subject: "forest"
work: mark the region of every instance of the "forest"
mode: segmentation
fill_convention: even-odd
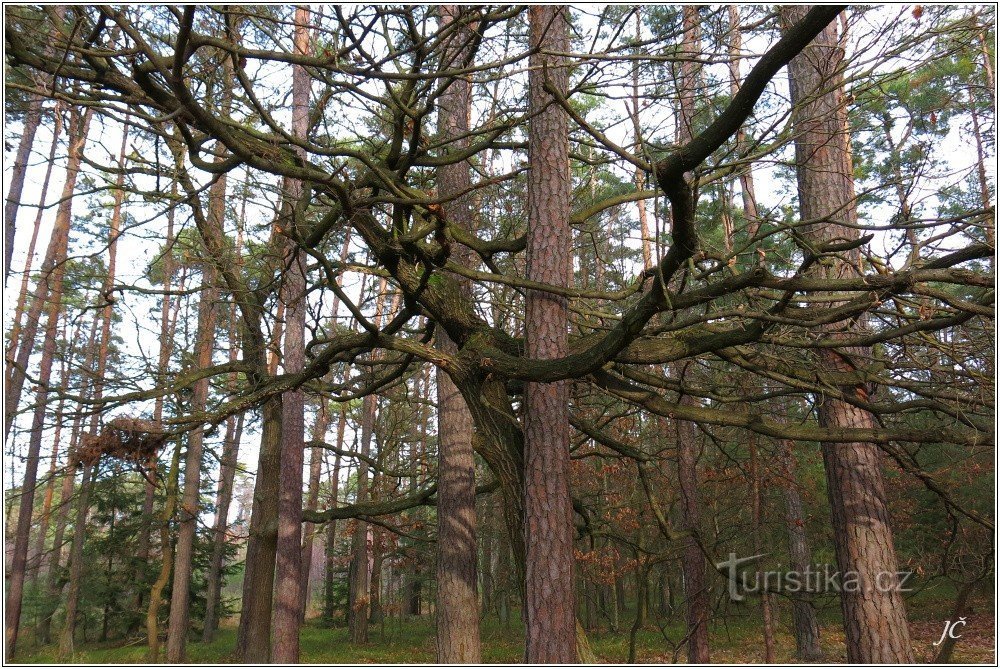
[[[995,663],[995,389],[996,5],[20,5],[4,4],[4,663],[470,664],[483,663]]]

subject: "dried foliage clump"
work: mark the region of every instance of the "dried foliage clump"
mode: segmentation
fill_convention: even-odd
[[[89,466],[94,465],[101,457],[105,456],[142,465],[154,457],[168,437],[161,423],[152,420],[122,417],[118,417],[108,423],[99,435],[85,435],[77,452],[77,463]]]

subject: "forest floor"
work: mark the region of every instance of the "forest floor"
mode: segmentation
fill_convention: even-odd
[[[369,644],[361,645],[350,644],[345,627],[322,627],[316,619],[303,626],[301,637],[301,661],[305,664],[345,664],[368,663],[405,664],[434,662],[434,624],[432,615],[403,618],[387,616],[382,624],[372,626]],[[751,605],[731,612],[711,628],[710,641],[713,663],[759,663],[763,661],[763,645],[760,635],[759,608]],[[966,617],[967,625],[955,631],[961,635],[951,662],[995,664],[993,599],[980,596],[973,600],[973,612]],[[950,617],[952,597],[917,597],[908,604],[913,648],[918,662],[929,662],[937,649],[932,645],[941,638],[945,620]],[[661,663],[684,662],[684,651],[674,653],[674,646],[683,636],[681,619],[673,617],[662,629],[654,622],[647,623],[636,635],[636,661],[640,663]],[[508,627],[492,616],[485,619],[482,626],[483,658],[484,663],[519,663],[523,651],[522,633],[515,617]],[[119,664],[142,663],[146,661],[146,645],[140,640],[129,645],[89,643],[80,644],[71,662],[87,664]],[[628,657],[631,622],[627,613],[622,616],[620,632],[591,632],[588,636],[593,650],[603,663],[625,663]],[[235,621],[231,621],[211,644],[190,643],[187,662],[201,664],[232,663],[235,643]],[[844,640],[836,604],[831,601],[820,609],[821,640],[826,662],[845,663]],[[776,635],[776,661],[780,663],[794,662],[794,639],[786,606],[782,606],[783,614]],[[56,663],[56,646],[27,648],[17,661],[25,663]]]

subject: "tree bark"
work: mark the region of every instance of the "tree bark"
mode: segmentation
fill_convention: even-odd
[[[60,636],[57,660],[63,662],[73,654],[76,623],[83,569],[83,548],[86,532],[86,525],[89,509],[89,500],[93,482],[92,477],[96,471],[97,464],[92,465],[84,465],[77,501],[77,508],[71,550],[69,560],[70,569],[65,608],[65,620]]]
[[[264,404],[262,410],[262,431],[246,555],[241,614],[237,640],[237,655],[243,663],[267,663],[270,658],[270,637],[274,582],[277,528],[278,477],[274,475],[279,471],[282,422],[282,395],[274,395]]]
[[[475,496],[475,466],[472,443],[473,429],[472,419],[464,400],[445,370],[436,368],[438,416],[437,596],[436,603],[436,661],[441,664],[475,664],[481,661],[479,622]],[[448,224],[470,230],[474,227],[469,192],[472,185],[467,161],[438,167],[437,174],[438,194],[444,200],[443,212]],[[439,99],[438,130],[458,151],[466,147],[471,107],[471,84],[463,77],[455,77]],[[451,34],[451,42],[445,50],[445,58],[460,68],[470,56],[467,46],[473,37],[474,26],[463,25]],[[442,29],[456,21],[463,21],[460,7],[442,4],[439,8],[439,24]],[[435,331],[437,347],[447,355],[457,355],[458,348],[442,327]],[[471,255],[464,246],[452,252],[455,260],[467,266],[472,264]],[[463,299],[472,300],[469,280],[459,282]]]
[[[791,442],[783,441],[782,446],[785,474],[784,492],[789,546],[790,568],[802,574],[810,568],[811,554],[805,530],[805,516],[803,504],[796,482],[794,467],[793,447]],[[817,661],[823,656],[819,641],[820,632],[815,610],[810,593],[801,594],[792,600],[793,625],[796,643],[796,657],[803,661]]]
[[[302,594],[302,604],[301,619],[304,620],[308,607],[310,574],[312,570],[314,538],[317,530],[314,523],[305,523],[303,527],[302,566],[301,584]],[[322,459],[322,449],[315,446],[310,449],[309,483],[306,508],[311,511],[317,510],[318,506]],[[313,439],[324,442],[329,420],[325,400],[321,399],[313,432]]]
[[[205,616],[202,639],[203,644],[213,642],[218,627],[221,602],[222,574],[225,547],[228,541],[228,520],[233,492],[235,473],[238,462],[239,447],[242,435],[245,415],[241,413],[235,419],[230,421],[224,441],[220,465],[220,479],[217,497],[215,525],[213,529],[214,540],[206,582],[207,586]]]
[[[835,547],[840,573],[856,575],[859,588],[841,588],[841,600],[847,643],[847,657],[849,663],[911,663],[913,657],[904,602],[898,587],[897,564],[878,446],[873,443],[823,443],[822,448],[833,521]],[[832,240],[858,240],[856,205],[841,65],[844,58],[835,23],[831,22],[788,66],[793,115],[800,215],[805,220],[823,220],[800,228],[805,241],[817,248]],[[876,428],[873,414],[831,396],[818,400],[820,426],[835,428]],[[871,354],[867,349],[820,349],[820,363],[825,370],[850,372]],[[847,261],[839,258],[818,265],[818,272],[829,278],[855,276],[861,255],[854,249]],[[782,8],[782,21],[789,26],[804,16],[808,7],[790,6]],[[823,328],[833,336],[858,328],[857,323],[835,323]],[[841,388],[846,393],[868,399],[867,385]]]
[[[36,485],[42,435],[44,428],[52,366],[54,361],[59,320],[62,308],[63,279],[66,263],[60,262],[50,267],[50,274],[38,282],[40,286],[48,285],[47,296],[48,305],[34,410],[18,512],[17,530],[11,561],[5,616],[6,658],[10,659],[15,651],[19,628]],[[70,159],[71,164],[67,169],[67,185],[64,189],[64,196],[72,194],[82,154],[82,145],[86,135],[86,121]],[[65,219],[65,225],[60,225],[58,214],[53,236],[60,230],[58,254],[64,260],[67,253],[70,211],[68,206],[59,210]],[[32,346],[26,335],[22,343],[22,350],[30,354]],[[114,254],[112,249],[112,264],[109,268],[109,276],[113,277]],[[13,422],[12,411],[5,419]],[[120,202],[115,214],[120,215]],[[24,373],[19,376],[23,384]],[[86,118],[89,122],[89,109]]]
[[[709,602],[705,557],[698,540],[701,505],[697,472],[698,446],[695,425],[689,421],[675,420],[678,458],[678,482],[681,494],[681,511],[682,525],[687,535],[683,540],[682,563],[688,634],[687,649],[688,663],[703,664],[711,662],[708,635]],[[681,49],[684,59],[681,64],[681,75],[678,84],[679,110],[676,136],[679,144],[687,144],[694,135],[696,110],[695,94],[701,74],[697,59],[701,51],[699,10],[697,6],[685,5],[682,11],[683,35]],[[698,400],[683,392],[679,401],[682,405],[697,406]],[[690,367],[685,364],[677,377],[682,384]]]
[[[282,432],[276,563],[276,583],[273,626],[272,662],[292,664],[299,662],[299,634],[304,604],[302,586],[302,503],[304,448],[304,392],[300,387],[283,394]],[[300,373],[305,363],[305,342],[306,278],[305,259],[293,240],[305,234],[299,225],[300,200],[305,197],[302,182],[289,179],[289,224],[286,229],[293,231],[289,241],[281,300],[285,305],[285,328],[282,360],[285,374]],[[310,78],[304,66],[292,66],[292,135],[305,142],[308,128]],[[295,7],[294,51],[309,56],[309,9],[301,5]],[[299,146],[298,153],[305,161],[305,150]]]
[[[146,618],[148,661],[156,664],[159,660],[159,637],[158,620],[162,594],[170,578],[173,562],[174,545],[171,538],[170,523],[174,515],[177,495],[181,446],[179,440],[175,447],[167,477],[164,506],[160,520],[161,568],[158,576],[151,588]]]
[[[33,292],[31,306],[25,318],[15,359],[7,361],[11,372],[5,390],[4,438],[9,438],[26,377],[26,371],[33,348],[42,311],[50,293],[60,285],[64,271],[72,217],[72,202],[93,109],[89,107],[82,112],[71,107],[66,176],[49,243],[41,270],[40,278]]]
[[[526,663],[573,663],[577,662],[572,507],[569,488],[570,465],[569,448],[568,384],[563,381],[548,384],[526,383],[524,404],[526,592],[525,603]],[[535,5],[529,9],[530,41],[529,104],[531,116],[528,137],[528,200],[527,275],[530,280],[565,287],[571,271],[569,148],[567,118],[545,87],[550,86],[561,95],[567,95],[568,71],[563,58],[549,52],[566,53],[569,49],[567,8]],[[565,298],[531,289],[526,294],[525,341],[527,357],[539,359],[558,358],[567,354],[568,312]]]
[[[32,93],[28,93],[28,108],[25,115],[24,123],[15,159],[4,210],[4,223],[5,237],[4,248],[4,265],[5,269],[4,280],[5,285],[11,271],[17,215],[22,193],[29,159],[36,132],[41,120],[42,98]]]
[[[174,570],[171,592],[170,615],[166,652],[166,658],[168,663],[181,663],[185,661],[190,611],[190,585],[193,568],[194,544],[199,511],[200,481],[204,435],[204,425],[198,425],[189,434],[185,457],[183,491],[180,508]],[[195,346],[196,364],[200,370],[211,366],[216,324],[216,304],[217,294],[215,273],[206,262],[203,270],[206,286],[199,300],[197,341]],[[208,377],[194,383],[190,412],[196,415],[203,413],[207,404],[209,385]],[[221,215],[225,184],[224,178],[213,184],[212,198],[218,198],[218,210],[214,213]]]

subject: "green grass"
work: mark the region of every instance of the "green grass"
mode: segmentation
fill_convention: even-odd
[[[373,663],[398,664],[433,663],[435,652],[433,615],[400,619],[388,616],[383,624],[371,626],[369,643],[361,645],[349,643],[346,627],[322,627],[318,621],[311,621],[303,627],[301,635],[301,662],[305,664],[340,664]],[[759,604],[749,600],[719,613],[710,630],[710,643],[713,663],[751,663],[763,661]],[[947,586],[923,590],[908,599],[908,609],[914,630],[922,630],[923,638],[914,637],[914,646],[920,659],[940,633],[938,622],[947,619],[954,593]],[[665,621],[647,623],[636,635],[636,658],[638,662],[667,663],[674,661],[674,646],[683,639],[683,613],[678,613]],[[523,653],[523,631],[515,613],[509,626],[504,626],[493,616],[482,622],[483,661],[487,663],[518,663]],[[141,640],[129,644],[80,644],[70,662],[90,664],[144,663],[147,659],[145,643]],[[634,612],[624,611],[620,616],[621,627],[618,632],[591,632],[588,636],[592,649],[602,662],[621,663],[628,659],[629,638]],[[821,642],[828,662],[844,662],[844,645],[839,606],[834,598],[820,602]],[[209,664],[235,662],[234,652],[236,631],[231,621],[211,644],[189,643],[187,653],[188,663]],[[788,603],[780,603],[781,614],[776,631],[776,658],[778,662],[794,662],[794,644]],[[17,661],[27,663],[57,663],[55,645],[38,648],[25,645]],[[990,661],[990,649],[976,648],[970,638],[965,648],[960,643],[954,660]],[[983,601],[981,611],[988,611],[989,602]],[[684,651],[677,654],[678,661],[684,662]]]

